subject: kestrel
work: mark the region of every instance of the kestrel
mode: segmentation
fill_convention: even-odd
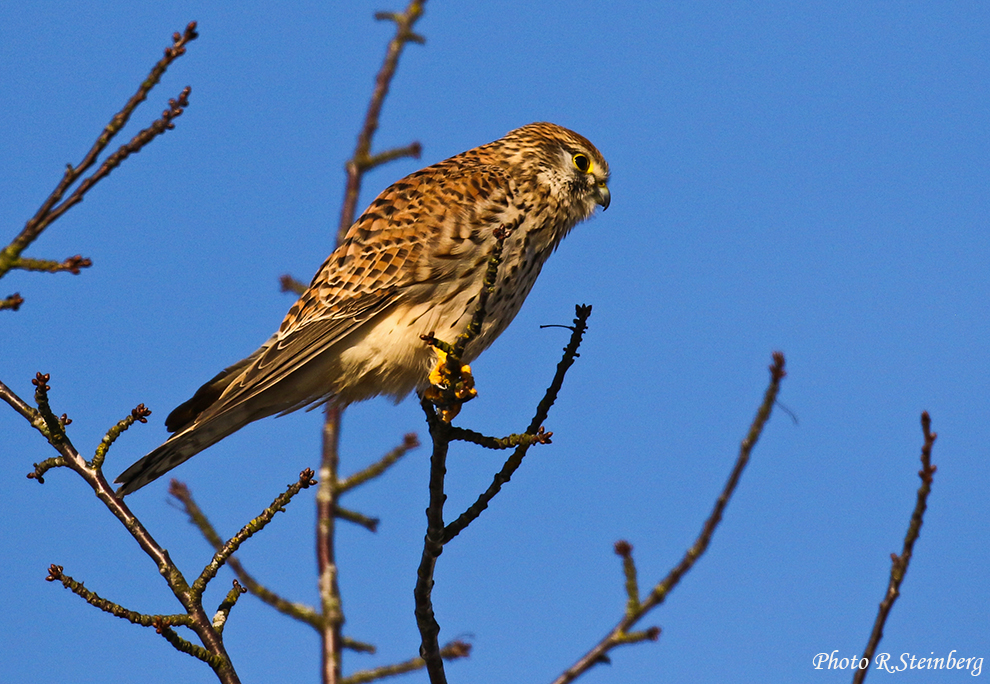
[[[344,405],[384,394],[398,401],[414,390],[425,391],[435,352],[421,337],[430,333],[450,342],[469,324],[499,227],[507,231],[495,290],[489,299],[482,332],[465,347],[462,362],[471,362],[501,334],[519,310],[549,255],[576,224],[592,215],[597,205],[609,207],[608,165],[597,149],[581,135],[552,123],[533,123],[512,131],[500,139],[465,152],[407,176],[384,190],[350,228],[340,245],[323,264],[309,286],[288,311],[278,331],[254,353],[219,373],[165,419],[172,436],[117,477],[119,496],[133,492],[252,421],[328,402]]]

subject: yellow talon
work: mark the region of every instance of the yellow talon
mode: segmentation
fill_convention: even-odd
[[[437,361],[427,377],[431,386],[424,394],[425,398],[437,405],[442,420],[448,423],[459,413],[462,403],[470,400],[477,396],[474,379],[469,365],[465,364],[461,366],[459,373],[454,373],[447,366],[448,354],[437,348]]]
[[[455,396],[459,401],[464,402],[474,398],[478,394],[475,388],[475,382],[469,365],[462,365],[460,374],[461,376],[461,381],[458,386]]]
[[[435,364],[428,377],[429,382],[433,386],[444,385],[444,375],[446,371],[446,363],[447,353],[439,349],[436,349],[437,359]]]

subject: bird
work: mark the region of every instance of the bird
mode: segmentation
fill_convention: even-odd
[[[412,173],[385,189],[352,225],[286,315],[277,332],[252,354],[220,372],[168,415],[164,424],[172,436],[116,477],[119,497],[132,493],[254,420],[331,402],[341,407],[384,394],[398,402],[410,393],[428,390],[430,369],[438,354],[422,337],[451,340],[467,327],[479,296],[497,234],[504,236],[502,259],[480,333],[467,344],[460,360],[469,364],[503,332],[520,309],[548,257],[575,225],[610,205],[609,166],[600,152],[585,137],[560,125],[540,121],[514,129],[501,138]]]

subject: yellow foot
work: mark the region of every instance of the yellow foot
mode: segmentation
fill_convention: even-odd
[[[448,354],[437,348],[437,361],[428,377],[431,387],[425,392],[424,396],[440,408],[441,419],[448,423],[458,414],[463,403],[472,399],[477,396],[474,379],[469,365],[462,365],[459,370],[448,368],[447,364]]]
[[[435,364],[428,377],[429,382],[433,387],[446,385],[445,379],[446,371],[446,364],[447,354],[440,349],[436,349],[437,359]]]

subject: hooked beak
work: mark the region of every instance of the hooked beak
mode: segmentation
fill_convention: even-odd
[[[603,210],[607,210],[610,204],[610,192],[608,188],[604,183],[601,183],[596,186],[595,194],[597,203],[602,206]]]

